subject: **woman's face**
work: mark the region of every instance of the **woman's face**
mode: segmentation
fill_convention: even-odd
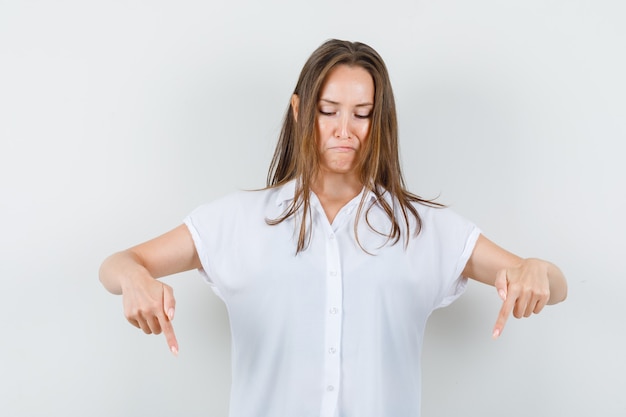
[[[358,156],[367,141],[371,125],[371,117],[374,105],[374,85],[372,77],[367,70],[358,66],[339,65],[330,72],[322,87],[318,104],[316,123],[318,146],[322,172],[337,173],[355,173]]]

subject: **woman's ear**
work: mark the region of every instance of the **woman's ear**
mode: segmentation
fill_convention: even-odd
[[[296,122],[297,122],[299,107],[299,97],[298,95],[294,93],[291,98],[291,105],[293,113],[294,118]]]

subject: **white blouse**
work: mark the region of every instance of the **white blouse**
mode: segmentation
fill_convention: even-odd
[[[201,272],[227,307],[232,333],[232,378],[230,417],[418,417],[420,413],[420,357],[426,320],[434,309],[447,305],[462,293],[468,280],[461,276],[480,232],[476,226],[446,208],[434,208],[415,204],[424,224],[418,237],[413,232],[407,248],[402,238],[394,245],[370,228],[363,217],[358,224],[358,240],[370,254],[366,253],[356,242],[354,225],[361,194],[344,206],[330,225],[316,195],[311,198],[312,238],[307,248],[296,255],[297,231],[296,219],[291,218],[275,226],[269,226],[265,220],[278,218],[293,198],[296,183],[292,182],[280,188],[237,193],[199,207],[185,219],[194,241],[202,266]],[[382,209],[374,203],[367,220],[377,231],[388,232],[390,223]],[[366,208],[376,199],[372,194],[367,196]]]

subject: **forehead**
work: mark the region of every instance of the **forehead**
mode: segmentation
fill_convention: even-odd
[[[374,95],[374,84],[372,76],[367,70],[360,66],[350,66],[342,64],[333,68],[328,74],[322,86],[320,93],[320,99],[329,98],[357,98],[362,100],[373,101]]]

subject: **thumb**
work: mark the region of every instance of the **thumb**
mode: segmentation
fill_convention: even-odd
[[[501,299],[505,301],[507,297],[508,288],[507,271],[506,269],[502,269],[497,273],[494,285]]]

